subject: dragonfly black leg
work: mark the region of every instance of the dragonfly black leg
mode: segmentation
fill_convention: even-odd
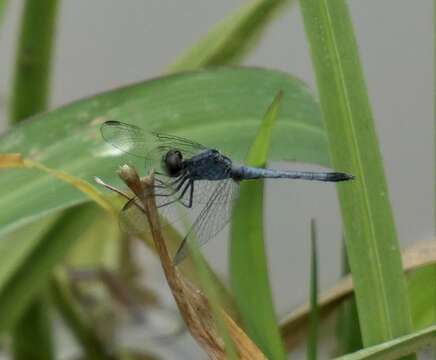
[[[177,184],[177,186],[172,190],[174,191],[164,194],[155,194],[155,196],[164,197],[166,197],[171,196],[175,194],[182,188],[185,183],[189,178],[188,175],[184,175],[184,176],[180,178],[175,182],[171,185],[173,185]],[[161,188],[166,188],[169,186],[161,186],[163,187],[158,187]],[[177,183],[178,181],[178,184]]]
[[[189,198],[188,204],[181,202],[183,206],[185,206],[187,208],[191,208],[193,203],[194,184],[194,182],[192,179],[189,184],[190,185],[190,189]]]
[[[159,205],[158,208],[160,208],[166,206],[167,206],[181,200],[189,188],[192,187],[193,183],[191,180],[185,187],[177,198],[170,201],[166,203]],[[187,205],[182,202],[180,203],[185,206]],[[190,200],[192,207],[192,197]]]

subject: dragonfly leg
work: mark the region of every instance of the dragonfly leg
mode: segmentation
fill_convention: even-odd
[[[162,187],[172,186],[176,184],[188,174],[182,174],[181,176],[177,177],[174,181],[167,183],[166,183],[162,180],[158,178],[155,178],[155,182],[157,182],[162,185]],[[155,187],[158,187],[156,184]]]
[[[192,208],[193,201],[194,185],[194,180],[191,180],[189,184],[190,186],[190,191],[188,204],[181,202],[181,204],[187,208]]]
[[[185,182],[189,179],[188,175],[184,175],[177,180],[178,181],[173,183],[178,185],[173,189],[173,191],[168,193],[162,194],[155,194],[155,196],[164,197],[172,196],[173,195],[177,193],[183,186]],[[168,188],[168,186],[162,186],[158,188]],[[176,183],[179,182],[178,184]]]
[[[166,206],[167,206],[181,200],[189,188],[192,187],[193,183],[193,181],[190,181],[185,187],[181,192],[179,196],[177,198],[165,203],[158,206],[158,208],[160,208]],[[182,202],[180,203],[185,206],[187,205]],[[191,205],[192,207],[192,204]]]

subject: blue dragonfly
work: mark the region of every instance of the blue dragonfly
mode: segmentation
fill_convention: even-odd
[[[162,215],[172,222],[171,218],[177,218],[175,206],[181,206],[192,211],[196,208],[198,214],[187,232],[174,258],[175,265],[179,263],[189,254],[189,245],[195,240],[200,247],[215,236],[230,220],[232,203],[238,197],[240,181],[260,179],[298,179],[327,182],[338,182],[352,180],[353,176],[346,173],[336,172],[286,171],[235,165],[231,159],[215,149],[210,148],[196,142],[176,136],[146,131],[138,127],[117,121],[110,120],[101,125],[101,134],[105,141],[122,152],[145,159],[147,168],[156,170],[154,190],[157,206]],[[132,198],[123,208],[120,216],[126,230],[133,226],[139,227],[147,222],[136,198]]]

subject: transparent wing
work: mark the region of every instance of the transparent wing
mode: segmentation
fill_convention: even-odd
[[[107,121],[101,125],[101,132],[102,136],[105,141],[123,152],[139,157],[143,158],[150,162],[156,161],[159,166],[163,155],[172,149],[177,149],[182,153],[184,158],[188,158],[208,148],[200,144],[180,137],[153,132],[148,132],[136,126],[116,121]]]
[[[181,262],[189,253],[189,247],[195,240],[199,247],[203,245],[225,227],[231,217],[231,210],[234,200],[239,196],[239,184],[230,178],[219,182],[215,182],[217,185],[214,190],[208,198],[208,200],[185,237],[174,258],[174,263],[177,264]]]
[[[185,233],[191,227],[193,214],[199,212],[199,208],[203,205],[205,201],[195,201],[195,193],[200,192],[209,191],[201,186],[196,191],[197,185],[192,192],[192,200],[191,196],[189,181],[182,183],[176,179],[168,179],[167,177],[155,175],[154,195],[159,214],[161,218],[161,225],[164,230],[171,225],[175,229]],[[150,235],[150,231],[145,213],[141,206],[141,202],[137,196],[128,201],[120,212],[119,217],[120,227],[123,231],[132,235],[141,237],[145,234]],[[202,197],[198,194],[198,200]]]
[[[190,195],[188,191],[182,194],[180,190],[176,191],[171,187],[161,186],[162,183],[158,181],[154,191],[163,231],[177,231],[186,235],[174,259],[175,263],[182,261],[189,254],[189,244],[196,240],[200,247],[216,235],[230,220],[232,204],[239,194],[239,185],[231,179],[221,181],[194,181],[193,197],[190,208],[185,208],[190,202]],[[119,216],[120,228],[127,233],[139,237],[151,235],[147,219],[139,199],[135,196],[122,209]]]

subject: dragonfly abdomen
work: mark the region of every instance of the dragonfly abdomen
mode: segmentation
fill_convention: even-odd
[[[279,178],[288,179],[298,179],[329,182],[339,182],[353,179],[353,176],[345,173],[337,172],[321,172],[299,171],[287,171],[250,167],[242,166],[233,169],[232,173],[235,180],[267,179],[268,178],[275,179]]]

